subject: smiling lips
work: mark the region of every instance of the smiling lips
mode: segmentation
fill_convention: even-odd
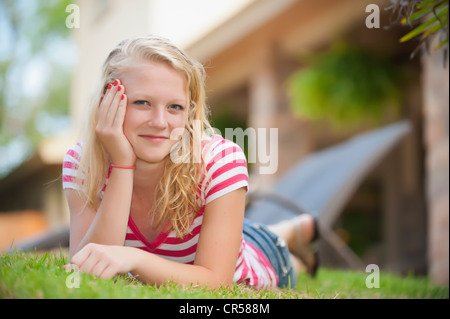
[[[153,135],[138,135],[146,140],[155,143],[161,143],[169,139],[169,138],[165,136]]]

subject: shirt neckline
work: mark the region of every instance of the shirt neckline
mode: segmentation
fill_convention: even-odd
[[[140,241],[144,243],[147,248],[151,251],[153,251],[157,249],[165,240],[168,236],[170,232],[160,232],[158,236],[151,242],[148,241],[138,228],[130,215],[129,217],[128,226],[129,226],[131,230]]]

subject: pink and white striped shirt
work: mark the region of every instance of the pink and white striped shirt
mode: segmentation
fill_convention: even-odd
[[[248,173],[245,155],[238,145],[223,138],[219,135],[215,135],[204,140],[202,150],[206,164],[206,175],[202,177],[200,197],[201,206],[197,215],[189,229],[189,233],[182,238],[177,237],[176,231],[162,232],[151,243],[143,236],[130,216],[124,245],[138,248],[176,262],[188,264],[194,264],[197,245],[201,231],[204,210],[206,205],[215,199],[242,187],[248,188]],[[277,287],[278,278],[271,264],[260,250],[244,240],[243,235],[240,248],[233,281],[240,283],[245,283],[256,288]],[[79,189],[76,179],[77,172],[82,151],[82,146],[78,143],[67,152],[63,162],[63,188]],[[106,189],[107,181],[106,181],[101,193]]]

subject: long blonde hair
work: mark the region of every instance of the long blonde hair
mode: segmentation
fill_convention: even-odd
[[[105,183],[109,170],[110,162],[107,154],[95,133],[95,129],[98,119],[98,110],[101,99],[108,85],[118,78],[130,66],[137,63],[159,62],[166,63],[185,77],[186,81],[186,95],[188,99],[187,124],[184,131],[188,133],[188,138],[181,138],[178,150],[186,157],[180,161],[166,160],[164,173],[155,191],[150,222],[156,227],[163,226],[166,231],[175,230],[179,238],[187,234],[193,218],[197,215],[200,205],[198,194],[200,187],[200,177],[204,169],[203,160],[198,161],[193,157],[199,156],[198,151],[201,147],[201,141],[203,130],[211,127],[207,118],[207,107],[205,103],[205,71],[203,66],[167,40],[156,36],[149,36],[130,39],[123,41],[114,49],[110,53],[103,66],[101,84],[92,104],[85,132],[84,142],[77,180],[87,200],[87,205],[97,211],[99,204],[99,194]]]

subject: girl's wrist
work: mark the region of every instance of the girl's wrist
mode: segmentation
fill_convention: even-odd
[[[138,271],[139,273],[139,266],[142,265],[142,261],[145,256],[144,255],[144,251],[135,247],[125,247],[128,249],[129,253],[128,257],[129,265],[129,272],[135,276]]]
[[[134,165],[126,165],[114,164],[109,165],[113,168],[126,169],[134,169],[137,167]]]

